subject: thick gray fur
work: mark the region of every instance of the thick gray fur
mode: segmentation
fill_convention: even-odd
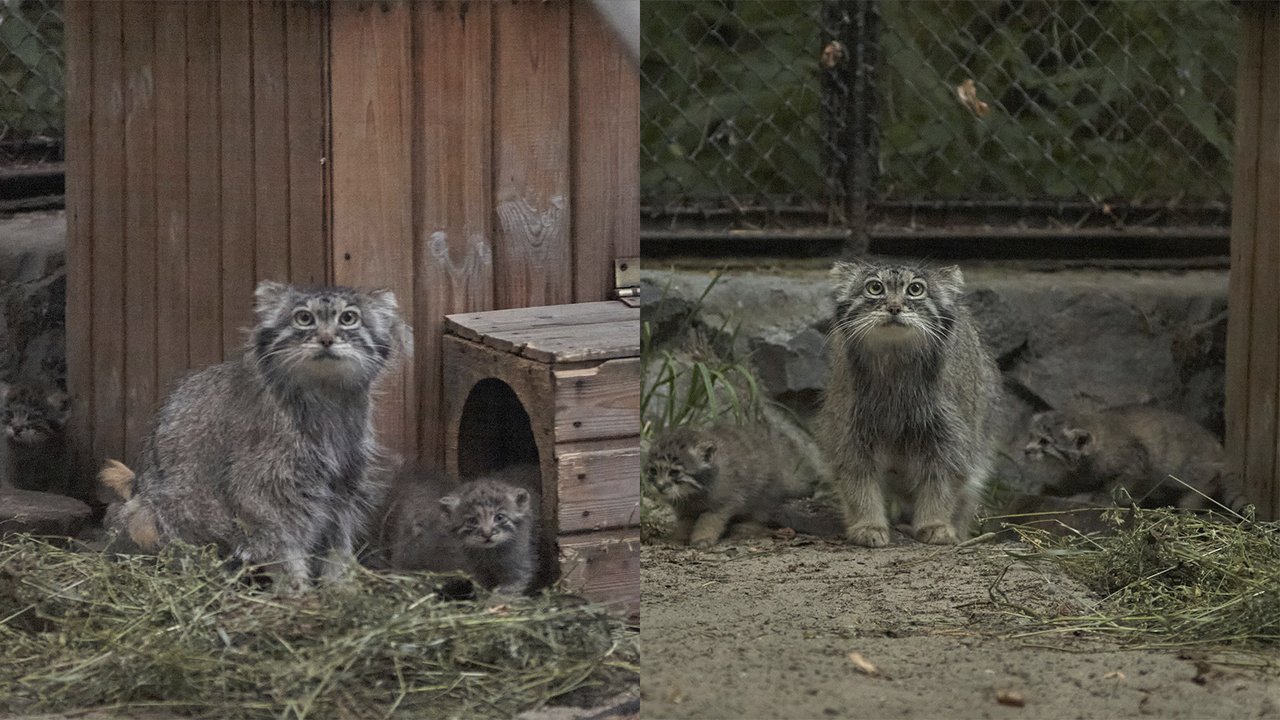
[[[398,481],[383,524],[382,540],[391,568],[437,572],[464,571],[481,586],[506,596],[524,594],[536,589],[541,560],[539,553],[546,548],[539,516],[539,495],[535,490],[541,479],[539,468],[532,464],[514,464],[470,481],[447,493],[441,488],[444,479],[439,473],[419,472],[414,476],[402,476]]]
[[[733,522],[768,523],[773,510],[785,500],[810,495],[822,471],[792,437],[762,422],[741,426],[725,423],[702,429],[678,427],[656,436],[650,444],[645,465],[644,479],[676,512],[676,524],[670,537],[677,542],[705,548],[717,542]]]
[[[153,514],[160,545],[178,539],[196,544],[217,543],[228,555],[248,563],[265,565],[291,588],[299,588],[317,568],[326,577],[339,574],[352,552],[353,540],[385,491],[374,470],[384,455],[373,433],[371,392],[374,384],[404,354],[411,352],[411,336],[391,291],[364,292],[346,288],[301,289],[265,280],[256,288],[256,323],[243,356],[198,371],[181,380],[163,404],[143,445],[132,497],[112,517],[123,530]]]
[[[0,383],[0,424],[3,428],[4,445],[0,447],[0,486],[11,486],[21,489],[59,493],[66,492],[69,469],[65,431],[69,405],[67,394],[47,383],[26,381],[12,384]]]
[[[830,333],[831,374],[817,432],[832,471],[834,485],[845,516],[847,537],[851,543],[874,547],[888,545],[890,537],[886,500],[892,497],[913,508],[912,529],[918,541],[953,545],[965,535],[993,467],[993,414],[1000,390],[1000,375],[963,301],[963,277],[957,267],[934,269],[908,265],[880,265],[858,262],[836,264],[831,272],[837,310]]]
[[[1090,412],[1050,411],[1034,415],[1025,454],[1028,458],[1044,463],[1049,470],[1049,490],[1064,495],[1095,493],[1112,494],[1121,487],[1137,504],[1148,507],[1175,506],[1196,509],[1223,507],[1237,513],[1247,505],[1238,475],[1227,471],[1224,450],[1214,435],[1186,416],[1149,405],[1123,405]]]

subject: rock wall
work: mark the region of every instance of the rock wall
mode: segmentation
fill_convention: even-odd
[[[1005,375],[1006,393],[1001,444],[1004,452],[1001,475],[1020,488],[1038,490],[1038,479],[1020,460],[1027,424],[1033,412],[1053,408],[1076,408],[1150,402],[1182,412],[1222,436],[1227,271],[1114,271],[1094,270],[1035,272],[994,265],[964,268],[970,306]],[[647,270],[642,280],[643,319],[650,322],[655,344],[677,344],[681,319],[692,312],[694,326],[733,345],[738,355],[748,357],[767,394],[806,415],[816,409],[826,382],[825,337],[833,310],[825,270],[815,268],[777,272],[727,272],[707,291],[714,277],[706,272]]]

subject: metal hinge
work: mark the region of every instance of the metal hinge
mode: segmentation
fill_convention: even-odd
[[[638,257],[615,258],[614,296],[619,300],[632,307],[639,306],[640,263]]]

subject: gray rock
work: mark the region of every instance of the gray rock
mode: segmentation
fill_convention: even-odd
[[[91,510],[87,504],[73,498],[49,493],[4,488],[0,488],[0,536],[12,533],[28,533],[36,535],[73,537],[79,532],[91,515]]]
[[[1007,363],[1011,357],[1026,345],[1030,332],[1030,326],[1024,315],[1022,307],[1011,302],[1007,297],[991,287],[976,287],[969,290],[967,298],[968,305],[979,327],[979,331],[996,359],[1003,365]]]
[[[824,356],[826,336],[811,327],[804,327],[795,332],[777,332],[764,336],[750,336],[747,341],[752,366],[769,394],[774,398],[793,405],[808,405],[816,402],[821,390],[826,385],[829,368]]]
[[[63,265],[66,240],[66,225],[65,210],[31,212],[0,218],[0,237],[5,239],[0,245],[0,278],[12,282],[25,282],[34,280],[49,274],[54,269]]]

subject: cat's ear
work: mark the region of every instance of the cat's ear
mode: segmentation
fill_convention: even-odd
[[[964,277],[959,267],[954,265],[936,269],[934,273],[937,279],[946,284],[958,290],[964,288]]]
[[[704,441],[697,444],[695,448],[697,455],[703,462],[707,463],[711,462],[716,452],[716,447],[714,443],[710,441]]]
[[[1093,440],[1091,433],[1085,429],[1079,428],[1069,428],[1064,431],[1066,436],[1076,450],[1083,450],[1091,444]]]
[[[255,313],[262,319],[271,318],[278,314],[282,305],[287,301],[292,287],[284,283],[268,280],[262,280],[255,289]]]
[[[521,488],[515,490],[513,494],[513,499],[517,508],[522,511],[527,510],[529,505],[529,494],[527,490]]]
[[[392,289],[380,288],[368,292],[367,294],[370,306],[379,311],[399,314],[399,309],[398,301]]]
[[[58,413],[61,417],[65,417],[70,408],[69,397],[67,393],[60,390],[54,390],[46,396],[46,403]]]
[[[414,345],[412,328],[404,322],[400,315],[398,302],[393,291],[386,289],[377,289],[367,293],[369,308],[384,320],[393,348],[393,354],[409,358],[413,356]]]
[[[861,292],[861,288],[867,276],[875,267],[871,264],[861,260],[853,261],[838,261],[834,263],[829,273],[829,277],[832,284],[836,299],[857,295]]]
[[[456,510],[460,503],[460,498],[454,495],[446,495],[439,500],[439,505],[446,515],[451,515]]]
[[[838,282],[844,280],[856,280],[867,274],[874,266],[870,263],[859,259],[851,261],[836,261],[829,272],[829,276],[834,280]]]

